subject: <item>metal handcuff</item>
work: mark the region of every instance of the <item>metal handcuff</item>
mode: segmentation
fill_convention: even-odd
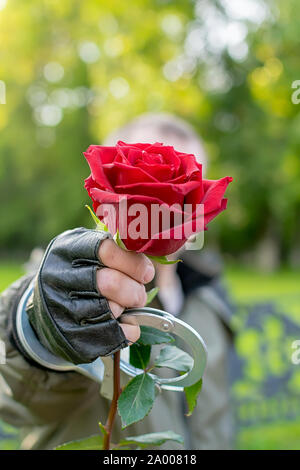
[[[188,372],[174,378],[162,378],[152,373],[150,373],[156,384],[162,389],[174,391],[183,391],[184,387],[192,385],[199,381],[203,375],[206,364],[207,352],[206,346],[204,341],[197,331],[186,323],[176,317],[165,311],[147,307],[127,309],[122,315],[123,319],[126,315],[127,320],[133,319],[138,325],[152,327],[158,330],[172,334],[178,337],[186,343],[190,349],[193,360],[193,366]],[[31,326],[26,311],[26,304],[33,290],[33,284],[32,282],[23,295],[18,307],[16,317],[16,327],[18,336],[25,351],[35,362],[49,369],[56,371],[76,371],[101,384],[100,392],[102,396],[111,399],[112,395],[112,391],[113,363],[112,356],[100,357],[91,363],[76,365],[53,354],[42,345],[37,338],[34,331]],[[131,365],[128,361],[128,348],[121,351],[120,369],[131,378],[144,372],[142,370]]]

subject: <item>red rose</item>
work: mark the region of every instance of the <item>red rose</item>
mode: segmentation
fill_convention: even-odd
[[[232,181],[232,177],[226,177],[219,180],[208,180],[202,179],[202,165],[196,162],[195,156],[176,151],[173,147],[157,143],[153,145],[144,143],[128,144],[120,141],[115,147],[91,145],[84,154],[90,166],[91,174],[85,181],[85,187],[93,202],[93,207],[96,215],[108,225],[109,231],[113,234],[119,229],[121,237],[127,249],[155,256],[162,256],[170,254],[178,250],[193,232],[206,229],[206,224],[226,208],[227,200],[223,197],[228,184]],[[135,218],[132,210],[135,204],[143,205],[147,211],[147,216],[143,215],[140,231],[147,225],[146,231],[140,237],[132,236],[129,229]],[[155,234],[150,231],[151,223],[151,208],[159,206],[163,214],[169,216],[170,226],[166,228],[161,220]],[[118,216],[114,224],[101,213],[102,206],[108,204],[116,209]],[[120,202],[126,198],[127,213],[122,212]],[[178,237],[178,221],[181,217],[181,233]],[[203,217],[201,217],[199,210],[199,204],[203,204]],[[171,210],[172,204],[177,209]],[[189,213],[185,210],[189,206]]]

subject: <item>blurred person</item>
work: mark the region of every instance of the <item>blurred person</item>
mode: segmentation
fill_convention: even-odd
[[[221,282],[222,261],[218,253],[207,249],[189,251],[182,249],[169,259],[181,258],[184,262],[171,265],[155,264],[156,275],[152,284],[159,287],[157,298],[152,302],[151,306],[163,309],[180,318],[199,332],[206,342],[208,351],[208,363],[203,379],[203,384],[196,409],[191,417],[185,417],[184,399],[182,394],[173,394],[169,412],[176,408],[181,410],[181,429],[185,430],[186,443],[189,449],[230,449],[233,443],[233,421],[230,406],[228,376],[228,353],[232,343],[232,333],[230,322],[233,307]],[[202,168],[204,178],[208,164],[208,159],[200,139],[192,126],[182,119],[169,113],[146,113],[136,118],[122,128],[112,133],[105,141],[105,145],[114,145],[119,139],[128,142],[160,142],[166,145],[171,145],[179,151],[194,154]],[[154,424],[159,418],[160,408],[150,414]]]
[[[196,410],[190,418],[185,417],[183,396],[179,393],[163,391],[156,400],[152,412],[142,421],[121,432],[122,436],[170,430],[184,434],[186,449],[227,449],[231,447],[232,427],[227,379],[227,353],[231,339],[229,321],[231,312],[219,282],[221,264],[214,254],[193,251],[181,253],[184,263],[168,266],[156,266],[156,278],[153,265],[145,255],[121,250],[104,232],[78,228],[63,233],[50,242],[39,268],[34,293],[27,305],[27,313],[38,338],[42,344],[55,354],[75,363],[89,362],[99,356],[105,356],[137,340],[139,336],[139,326],[117,322],[125,307],[143,306],[146,301],[145,283],[155,282],[160,289],[158,298],[152,304],[180,316],[203,336],[208,348],[208,363]],[[15,323],[16,310],[23,293],[36,274],[32,271],[7,289],[0,298],[0,338],[6,342],[6,364],[0,367],[0,418],[21,429],[21,449],[51,449],[64,442],[82,438],[99,432],[98,421],[106,422],[110,402],[99,395],[99,384],[75,372],[56,372],[40,366],[28,357],[19,340]],[[148,114],[140,117],[110,136],[104,144],[115,144],[116,140],[148,142],[161,141],[185,152],[194,153],[206,165],[205,153],[197,135],[187,123],[173,116],[162,114]],[[59,295],[59,285],[89,295],[68,297]],[[116,425],[112,440],[118,443],[120,426]],[[81,260],[80,271],[73,269],[74,260]],[[175,444],[166,444],[163,448],[181,448]]]

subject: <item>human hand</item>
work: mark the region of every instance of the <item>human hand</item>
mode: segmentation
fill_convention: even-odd
[[[106,239],[101,244],[99,250],[99,258],[106,267],[97,271],[97,286],[102,295],[107,298],[111,310],[115,318],[120,317],[125,308],[134,307],[141,307],[145,305],[147,298],[146,292],[144,284],[146,284],[152,280],[155,273],[153,263],[143,254],[130,251],[126,251],[121,248],[111,239]],[[140,329],[138,325],[123,323],[120,325],[128,341],[133,342],[137,341],[140,335]]]
[[[75,364],[91,362],[100,356],[110,355],[138,339],[140,332],[138,325],[121,323],[117,320],[125,308],[143,306],[146,302],[146,293],[144,285],[154,277],[154,266],[144,255],[126,251],[118,247],[107,232],[78,228],[64,232],[50,242],[43,259],[35,283],[34,291],[29,301],[26,309],[31,323],[41,343],[53,353]]]

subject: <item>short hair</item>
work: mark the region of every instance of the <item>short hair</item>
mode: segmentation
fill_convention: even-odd
[[[177,150],[186,153],[195,155],[198,162],[203,165],[203,172],[204,174],[207,166],[207,157],[201,140],[192,126],[181,118],[168,113],[145,113],[135,118],[127,124],[108,135],[104,142],[104,145],[115,145],[117,141],[121,140],[130,143],[151,143],[160,142],[166,145],[171,145]]]

